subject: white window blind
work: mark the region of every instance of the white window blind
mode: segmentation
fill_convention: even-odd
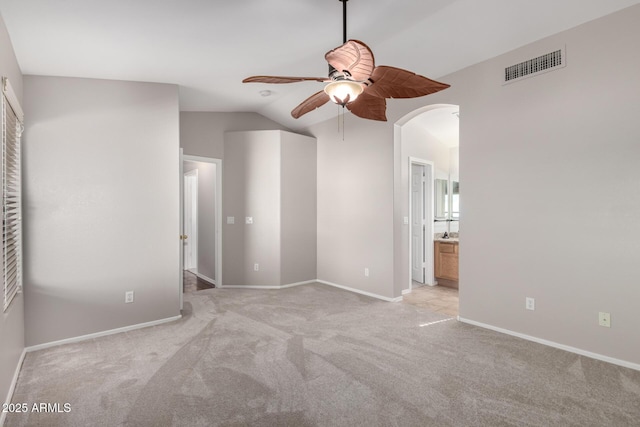
[[[23,114],[16,97],[7,79],[3,77],[2,82],[2,216],[2,260],[3,292],[4,296],[3,311],[7,309],[11,302],[22,286],[22,248],[21,205],[21,160],[20,139],[22,131]]]

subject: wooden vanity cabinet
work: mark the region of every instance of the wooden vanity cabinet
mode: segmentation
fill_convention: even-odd
[[[436,241],[434,251],[435,277],[439,279],[443,279],[457,282],[459,277],[458,271],[459,269],[459,256],[458,254],[459,246],[457,242],[446,242]]]

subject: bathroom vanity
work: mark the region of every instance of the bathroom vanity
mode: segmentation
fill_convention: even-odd
[[[439,238],[434,239],[434,265],[435,275],[439,285],[456,288],[458,288],[459,268],[459,242],[457,238]]]

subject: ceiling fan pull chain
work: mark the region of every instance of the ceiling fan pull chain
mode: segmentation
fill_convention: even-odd
[[[342,124],[342,140],[344,141],[345,132],[344,115],[344,106],[342,106],[338,105],[339,111],[337,118],[338,130],[337,128],[338,133],[340,133],[341,127]]]

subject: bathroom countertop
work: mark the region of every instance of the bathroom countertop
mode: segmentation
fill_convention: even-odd
[[[438,238],[434,238],[434,241],[439,242],[460,243],[459,242],[459,238],[455,237],[449,238],[444,238],[440,237]]]

